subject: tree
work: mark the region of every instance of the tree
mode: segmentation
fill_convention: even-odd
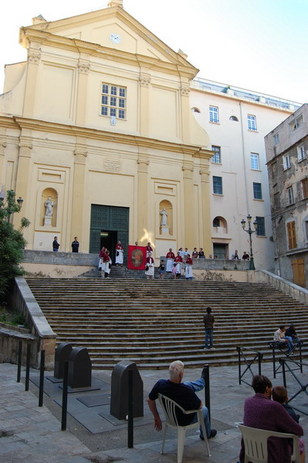
[[[9,190],[5,199],[4,194],[0,195],[0,301],[5,301],[9,287],[15,276],[22,275],[24,272],[20,264],[23,257],[23,251],[26,244],[22,231],[26,227],[31,223],[25,218],[21,218],[21,225],[18,230],[14,229],[12,222],[13,214],[19,212],[22,206],[15,199],[15,193],[13,190]]]

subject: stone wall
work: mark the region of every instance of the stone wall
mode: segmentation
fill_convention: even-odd
[[[39,343],[38,338],[32,335],[29,330],[16,327],[2,323],[0,323],[0,363],[6,362],[11,363],[18,363],[19,342],[22,341],[22,364],[26,365],[26,360],[27,344],[31,343],[31,354],[30,363],[31,367],[37,367],[38,347]]]
[[[274,274],[264,270],[255,272],[256,282],[263,282],[270,285],[275,288],[284,293],[289,295],[303,304],[308,305],[308,290],[297,285]]]
[[[41,350],[45,350],[45,364],[47,369],[52,369],[54,365],[54,358],[56,343],[56,335],[52,330],[44,315],[36,301],[25,279],[21,277],[17,277],[15,280],[15,284],[10,297],[10,304],[15,310],[23,314],[25,318],[27,327],[29,327],[31,335],[37,340],[34,354],[33,366],[38,367],[40,358],[39,353]]]

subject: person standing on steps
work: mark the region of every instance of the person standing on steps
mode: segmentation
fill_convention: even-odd
[[[52,244],[53,250],[54,252],[58,252],[60,245],[58,241],[58,240],[57,236],[55,236]]]
[[[112,261],[110,257],[110,253],[109,250],[106,249],[103,256],[102,260],[103,260],[102,272],[102,276],[104,275],[105,278],[109,278],[110,276],[111,267]]]
[[[166,272],[168,273],[172,273],[173,265],[175,257],[175,255],[172,250],[172,248],[169,248],[169,250],[166,255],[167,262],[166,263]]]
[[[115,248],[116,253],[115,264],[118,265],[123,265],[124,259],[124,249],[122,245],[121,241],[118,241]]]
[[[79,243],[76,236],[75,235],[74,240],[71,244],[72,252],[74,253],[78,253],[79,251]]]
[[[213,333],[215,320],[213,314],[212,316],[212,311],[211,307],[207,307],[206,312],[203,317],[204,326],[205,330],[205,343],[204,348],[207,349],[214,349],[213,344]]]
[[[152,252],[149,252],[148,256],[146,258],[146,262],[145,271],[146,279],[154,279],[154,273],[155,269],[154,264],[154,259],[152,256]]]

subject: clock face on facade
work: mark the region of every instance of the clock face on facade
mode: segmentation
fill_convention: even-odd
[[[121,39],[120,35],[116,33],[111,33],[109,37],[112,42],[117,44],[120,43]]]

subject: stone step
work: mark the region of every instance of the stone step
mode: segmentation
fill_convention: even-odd
[[[238,362],[236,346],[244,343],[252,350],[259,349],[270,359],[272,353],[267,343],[272,340],[274,330],[282,323],[296,322],[302,338],[308,335],[308,315],[306,307],[268,286],[248,283],[222,282],[134,280],[128,278],[103,280],[99,278],[78,278],[74,279],[34,280],[27,281],[53,329],[57,334],[57,342],[69,342],[76,346],[87,347],[92,361],[93,368],[111,368],[124,358],[134,361],[142,368],[166,368],[174,358],[180,358],[189,366],[201,366],[206,362],[212,365],[221,365]],[[214,338],[216,351],[203,350],[204,334],[202,318],[207,305],[212,306],[216,321]]]

